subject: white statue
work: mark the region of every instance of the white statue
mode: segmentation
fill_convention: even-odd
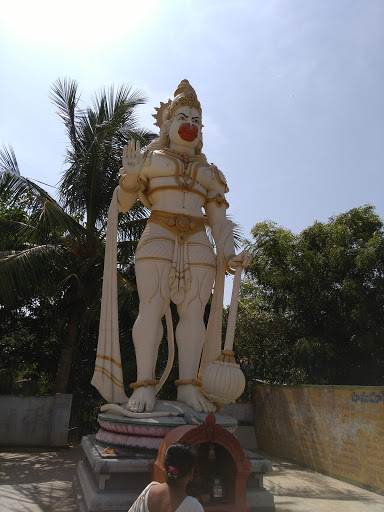
[[[152,211],[137,248],[135,265],[140,305],[139,314],[133,328],[133,334],[137,363],[137,382],[129,386],[135,390],[128,400],[123,390],[119,348],[115,343],[118,333],[116,305],[104,306],[105,297],[116,295],[115,285],[108,287],[106,280],[116,274],[116,255],[112,261],[112,268],[107,268],[108,252],[116,252],[113,228],[109,246],[107,241],[101,324],[97,359],[93,383],[107,400],[120,403],[127,402],[126,407],[131,412],[152,412],[159,382],[154,380],[158,350],[163,334],[161,319],[168,312],[170,301],[176,303],[180,319],[176,329],[179,361],[179,380],[175,382],[177,386],[177,400],[191,406],[198,412],[215,411],[215,406],[203,393],[198,375],[203,345],[206,338],[202,366],[216,358],[221,352],[221,324],[224,269],[247,265],[249,257],[245,251],[235,256],[232,224],[226,217],[227,202],[224,195],[228,190],[224,176],[202,153],[202,111],[195,92],[187,80],[183,80],[175,92],[174,99],[160,106],[154,116],[161,135],[141,153],[139,143],[132,141],[124,148],[122,176],[111,205],[109,217],[117,217],[117,206],[123,213],[130,209],[138,197]],[[212,302],[211,315],[220,320],[210,322],[209,329],[216,341],[212,342],[207,338],[203,317],[206,305],[210,297],[215,280],[216,299]],[[208,224],[217,247],[217,259],[205,230]]]

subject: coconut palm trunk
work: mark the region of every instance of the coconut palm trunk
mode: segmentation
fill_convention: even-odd
[[[74,353],[80,343],[84,323],[85,323],[87,307],[78,287],[73,294],[68,297],[68,305],[67,318],[64,320],[61,331],[62,339],[62,348],[60,360],[54,388],[55,393],[65,393],[68,386]]]

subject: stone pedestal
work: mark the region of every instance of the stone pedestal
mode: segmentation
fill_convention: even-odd
[[[101,427],[96,435],[96,439],[98,443],[107,446],[119,448],[144,448],[153,449],[157,451],[166,435],[174,429],[187,424],[197,426],[204,423],[208,413],[198,413],[185,404],[175,401],[169,401],[157,400],[154,412],[159,413],[170,413],[175,416],[167,416],[151,418],[130,418],[115,412],[106,412],[98,414],[98,421]],[[216,423],[229,432],[234,433],[238,427],[238,423],[236,419],[226,414],[215,413]]]
[[[82,438],[82,446],[84,453],[84,460],[79,462],[73,485],[76,503],[78,512],[127,512],[134,501],[151,480],[152,468],[157,456],[157,451],[153,450],[144,451],[140,450],[128,452],[128,450],[117,455],[108,455],[103,452],[104,448],[96,443],[94,436],[90,435]],[[251,463],[251,473],[247,480],[246,490],[246,500],[251,512],[275,512],[273,495],[263,487],[263,477],[266,472],[272,471],[271,462],[256,454],[245,450],[245,454]]]
[[[127,512],[140,493],[154,478],[154,465],[158,455],[158,449],[149,449],[136,446],[126,447],[114,445],[112,449],[96,440],[95,436],[91,435],[82,438],[82,446],[84,453],[84,460],[79,462],[76,474],[74,478],[74,491],[78,512]],[[250,512],[275,512],[273,496],[263,486],[263,477],[265,473],[272,470],[271,463],[263,458],[252,452],[245,450],[245,455],[250,463],[250,474],[246,481],[246,502]],[[187,410],[186,418],[171,418],[161,419],[162,428],[167,422],[167,427],[179,428],[182,423],[196,426],[203,423],[207,415],[194,413],[192,417]],[[235,420],[225,415],[215,414],[217,423],[222,423],[223,428],[227,427],[230,433],[233,429]],[[127,418],[116,418],[113,414],[108,421],[124,422],[126,419],[131,426],[131,420]],[[171,419],[175,424],[169,425]],[[150,420],[151,425],[155,420]]]
[[[152,467],[157,455],[157,450],[133,450],[123,449],[116,454],[108,454],[104,452],[104,447],[96,443],[95,436],[91,435],[82,438],[82,447],[85,455],[84,460],[79,462],[74,480],[74,493],[78,512],[127,512],[134,501],[151,480]]]

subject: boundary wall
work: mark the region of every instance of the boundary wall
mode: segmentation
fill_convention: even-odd
[[[46,446],[59,447],[67,445],[68,431],[72,399],[72,394],[57,394],[54,396],[34,396],[0,395],[0,446]]]
[[[273,454],[353,484],[384,495],[384,387],[324,386],[279,386],[257,385],[255,389],[255,423],[257,443],[259,448]]]

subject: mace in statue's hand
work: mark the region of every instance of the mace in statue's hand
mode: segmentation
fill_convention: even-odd
[[[123,153],[122,161],[123,165],[123,170],[127,177],[130,175],[135,175],[137,176],[143,167],[143,155],[140,150],[140,142],[138,141],[130,140],[126,146],[124,146]]]

